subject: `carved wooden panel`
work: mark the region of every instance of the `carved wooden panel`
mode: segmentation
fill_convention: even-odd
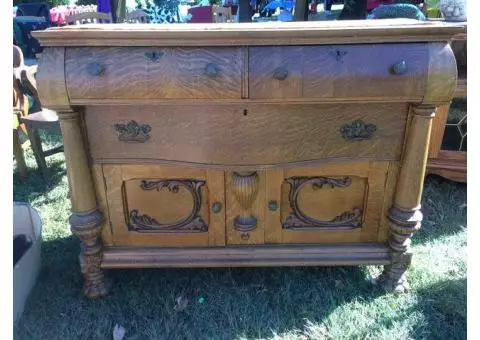
[[[377,232],[380,226],[384,197],[385,182],[388,166],[388,162],[367,162],[365,163],[348,163],[341,166],[332,164],[319,167],[307,167],[291,169],[267,171],[267,198],[268,203],[267,218],[268,224],[266,232],[269,236],[265,243],[323,243],[346,242],[375,242],[377,238]],[[271,206],[272,201],[277,202],[278,210]]]
[[[181,244],[212,246],[225,244],[224,235],[225,214],[224,209],[224,177],[222,172],[199,170],[165,166],[154,166],[120,165],[116,166],[104,165],[104,170],[106,189],[106,195],[112,223],[112,236],[113,244],[117,246],[139,244],[145,245],[172,246]]]
[[[395,160],[400,159],[407,113],[406,104],[391,103],[386,104],[255,105],[251,104],[242,105],[216,106],[206,105],[190,106],[184,105],[140,106],[135,108],[106,106],[98,107],[88,107],[85,116],[91,152],[95,162],[141,162],[153,160],[222,165],[265,165],[312,161],[323,159],[364,159]],[[131,132],[119,133],[117,126],[127,126],[133,119],[136,123]]]
[[[250,47],[249,74],[250,98],[257,98],[357,98],[378,98],[382,97],[417,100],[421,100],[425,89],[425,84],[428,71],[428,49],[426,44],[422,43],[412,44],[341,45],[315,46],[288,46]]]
[[[242,73],[243,65],[241,48],[203,48],[187,47],[183,48],[113,47],[73,47],[66,50],[66,77],[68,91],[72,99],[120,99],[191,98],[206,99],[211,98],[240,99],[242,92]]]

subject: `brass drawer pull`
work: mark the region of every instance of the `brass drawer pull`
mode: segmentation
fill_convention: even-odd
[[[114,128],[118,134],[118,140],[126,142],[138,142],[142,143],[148,141],[150,137],[149,133],[150,133],[151,129],[150,125],[146,124],[140,124],[133,120],[125,124],[118,123],[114,124]]]
[[[145,57],[149,60],[153,62],[157,62],[159,60],[164,56],[164,52],[160,52],[150,51],[152,52],[147,52],[145,53]]]
[[[370,139],[373,135],[377,128],[375,124],[367,124],[359,119],[350,124],[346,124],[341,127],[340,132],[342,136],[345,140],[352,141],[357,141]]]
[[[392,65],[391,72],[395,75],[402,75],[407,73],[408,71],[408,66],[406,62],[406,61],[403,60]]]
[[[207,76],[211,77],[215,77],[218,75],[219,71],[218,67],[216,64],[212,63],[208,63],[205,68],[205,72]]]
[[[90,62],[92,63],[87,64],[87,71],[90,75],[95,76],[101,76],[104,74],[105,70],[105,66],[100,64],[101,63],[94,62]]]
[[[221,212],[222,208],[222,204],[219,202],[215,202],[212,206],[212,210],[214,213],[218,213]]]
[[[242,233],[241,235],[241,239],[244,241],[247,241],[248,240],[250,236],[249,233]]]
[[[278,80],[285,80],[288,76],[289,72],[288,71],[285,67],[279,67],[274,70],[273,78],[274,78]]]

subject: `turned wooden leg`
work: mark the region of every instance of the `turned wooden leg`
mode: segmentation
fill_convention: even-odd
[[[59,117],[64,141],[64,146],[65,158],[69,182],[72,206],[72,214],[69,220],[71,225],[72,232],[80,238],[81,242],[81,251],[79,259],[82,272],[84,276],[84,293],[86,297],[93,298],[102,297],[108,293],[108,286],[101,268],[102,256],[102,247],[100,235],[105,222],[103,215],[97,208],[96,200],[91,173],[88,163],[81,129],[80,116],[78,112],[65,112],[59,113]]]
[[[17,167],[19,171],[22,182],[25,182],[27,179],[27,168],[23,151],[17,129],[13,129],[13,148],[14,156],[16,160],[17,164]]]
[[[27,134],[29,138],[31,145],[31,147],[39,169],[44,177],[46,178],[47,174],[46,172],[47,168],[46,162],[38,130],[34,129],[30,127],[27,127]]]
[[[385,289],[403,293],[408,287],[406,272],[411,261],[412,255],[410,251],[411,236],[420,229],[422,217],[421,202],[426,164],[427,162],[432,121],[435,115],[435,107],[427,105],[412,106],[412,116],[408,134],[408,141],[404,151],[402,165],[397,183],[393,206],[389,211],[390,232],[389,243],[391,250],[391,264],[385,266],[380,279]]]

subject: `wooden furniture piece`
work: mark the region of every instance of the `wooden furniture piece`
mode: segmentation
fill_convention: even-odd
[[[458,80],[452,103],[448,103],[438,107],[436,116],[433,122],[427,170],[428,174],[435,174],[454,181],[467,183],[467,115],[466,111],[467,85],[467,40],[466,33],[453,38],[451,41],[451,46],[457,61]]]
[[[22,85],[26,90],[34,99],[37,104],[37,110],[21,118],[21,122],[25,125],[29,139],[31,143],[31,147],[39,169],[45,178],[48,176],[48,170],[45,158],[47,157],[64,151],[63,144],[48,150],[43,150],[39,130],[43,130],[49,132],[61,134],[61,131],[58,116],[55,111],[42,107],[41,102],[39,98],[34,75],[24,70],[21,73],[21,81]]]
[[[63,145],[44,151],[40,140],[39,130],[44,130],[56,133],[61,133],[57,112],[42,107],[38,94],[35,76],[37,70],[37,66],[27,66],[24,64],[22,51],[15,44],[13,48],[14,72],[14,113],[18,114],[14,118],[14,130],[17,124],[28,136],[32,150],[38,166],[44,177],[48,175],[45,157],[61,152],[63,152]],[[17,141],[19,141],[18,131],[14,131],[14,152],[16,156],[20,157]],[[33,102],[30,106],[26,95],[30,96]],[[26,164],[20,160],[19,168]],[[24,171],[20,169],[22,178],[24,178]],[[22,113],[18,115],[20,107]]]
[[[20,122],[20,117],[24,116],[28,114],[28,98],[23,95],[20,88],[19,80],[15,76],[15,72],[13,75],[13,117],[12,115],[13,123],[13,152],[17,165],[21,180],[24,182],[27,180],[27,168],[24,156],[23,149],[19,134],[20,130],[25,127]]]
[[[79,13],[72,15],[66,17],[66,21],[67,25],[89,24],[102,23],[112,23],[113,21],[111,13],[95,12],[82,12],[84,13]]]
[[[13,114],[12,118],[13,128],[13,152],[17,163],[17,167],[20,174],[21,181],[26,182],[27,178],[27,168],[24,156],[24,149],[27,149],[30,145],[29,141],[22,143],[20,137],[20,131],[27,133],[25,124],[21,123],[21,118],[28,115],[30,103],[28,97],[24,94],[21,83],[20,74],[23,70],[30,72],[35,72],[37,68],[25,65],[22,50],[17,46],[13,44]]]
[[[126,18],[127,22],[132,23],[149,23],[150,20],[149,17],[146,12],[140,9],[138,9],[128,13]]]
[[[110,268],[234,266],[255,266],[386,265],[380,280],[387,289],[404,290],[407,286],[405,274],[412,257],[409,246],[412,235],[419,230],[422,217],[420,208],[431,126],[437,106],[450,102],[456,86],[456,62],[448,40],[464,27],[407,20],[377,20],[369,21],[216,24],[163,26],[118,24],[57,28],[35,33],[46,48],[37,74],[42,101],[59,112],[72,200],[71,228],[83,243],[80,261],[85,280],[84,293],[90,297],[104,296],[108,290],[103,270]]]

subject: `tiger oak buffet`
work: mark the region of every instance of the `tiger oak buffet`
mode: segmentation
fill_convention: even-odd
[[[405,274],[412,257],[409,245],[422,220],[421,200],[432,122],[437,107],[450,103],[457,83],[456,61],[448,42],[453,35],[463,32],[464,27],[441,23],[394,19],[371,21],[162,25],[134,24],[85,25],[54,28],[33,33],[45,47],[40,59],[37,80],[43,105],[58,112],[61,123],[72,204],[71,229],[81,240],[80,264],[84,277],[84,294],[89,297],[103,297],[109,290],[104,270],[118,268],[181,267],[385,265],[379,280],[388,290],[403,291],[408,287]]]

